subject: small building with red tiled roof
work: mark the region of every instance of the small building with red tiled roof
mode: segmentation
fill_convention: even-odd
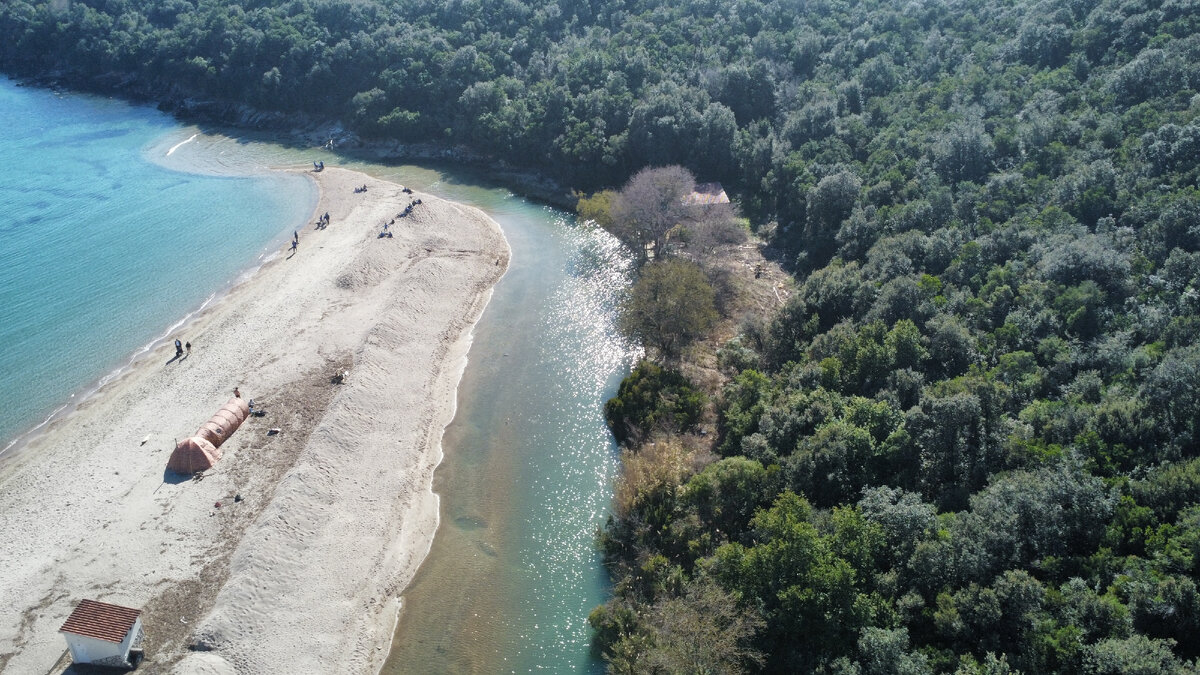
[[[141,658],[143,634],[140,610],[86,599],[81,601],[60,629],[66,640],[74,662],[106,666],[133,668]]]

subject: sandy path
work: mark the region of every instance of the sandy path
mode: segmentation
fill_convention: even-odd
[[[85,597],[144,609],[147,661],[138,672],[374,672],[385,658],[400,593],[425,555],[436,527],[437,501],[430,488],[474,324],[507,266],[509,251],[497,226],[481,212],[349,171],[329,169],[315,176],[323,192],[316,212],[332,214],[328,229],[302,229],[296,256],[281,255],[207,311],[181,336],[195,345],[189,358],[166,364],[174,348],[162,346],[12,458],[0,463],[0,659],[0,673],[41,673],[66,667],[65,643],[57,630],[78,601]],[[163,472],[174,441],[190,435],[230,396],[234,385],[268,412],[265,418],[252,418],[223,445],[224,459],[201,481],[181,481]],[[377,239],[380,228],[414,198],[423,200],[409,217],[396,220],[391,239]],[[344,385],[329,379],[343,367],[351,372]]]

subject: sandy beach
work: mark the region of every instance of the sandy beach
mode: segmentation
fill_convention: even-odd
[[[86,598],[143,609],[146,658],[138,673],[375,673],[386,657],[402,592],[427,552],[437,525],[438,501],[431,488],[444,428],[450,421],[474,325],[508,264],[509,249],[497,225],[481,211],[346,170],[331,168],[311,175],[322,191],[316,214],[330,213],[329,227],[315,229],[315,215],[300,231],[297,251],[283,251],[177,335],[193,345],[190,355],[176,360],[173,345],[162,345],[17,452],[0,463],[0,673],[72,672],[59,628],[78,602]],[[222,445],[223,459],[199,481],[164,471],[175,442],[191,435],[232,395],[235,386],[266,415],[251,418]],[[394,219],[391,239],[377,236],[414,198],[422,201],[408,217]]]

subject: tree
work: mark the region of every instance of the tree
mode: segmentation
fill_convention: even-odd
[[[893,567],[905,564],[920,541],[928,537],[936,523],[936,508],[931,504],[922,501],[919,494],[892,487],[873,487],[863,491],[863,495],[858,504],[865,520],[880,526],[887,545],[881,550],[885,560],[890,561]]]
[[[708,256],[720,246],[739,245],[747,239],[747,229],[739,222],[730,204],[714,204],[696,208],[687,221],[686,230],[688,249],[701,257]]]
[[[859,196],[862,185],[861,180],[851,171],[841,171],[822,178],[817,185],[808,191],[806,199],[806,215],[804,235],[807,241],[806,246],[812,257],[809,262],[814,265],[824,265],[833,252],[836,236],[843,222],[850,216]]]
[[[993,139],[986,132],[982,123],[974,115],[948,128],[935,138],[931,144],[934,162],[940,174],[952,182],[963,180],[978,181],[986,177],[991,169],[991,160],[994,149]]]
[[[833,531],[825,537],[816,528],[810,503],[788,490],[781,494],[771,508],[759,512],[751,522],[755,545],[725,544],[716,551],[712,569],[724,586],[742,593],[747,602],[760,603],[771,629],[766,637],[771,672],[811,672],[819,655],[836,656],[852,652],[860,631],[879,609],[874,598],[861,587],[866,581],[866,572],[883,539],[878,527],[866,522],[855,509],[835,509],[831,518]]]
[[[713,463],[691,479],[684,487],[682,499],[695,507],[704,522],[709,523],[719,532],[735,540],[743,534],[748,523],[757,509],[764,505],[771,486],[767,472],[758,461],[741,457],[731,457]]]
[[[612,209],[616,196],[616,192],[611,190],[603,190],[586,197],[580,194],[577,201],[576,211],[581,221],[593,221],[602,228],[611,229],[613,225]]]
[[[612,232],[641,256],[645,256],[647,245],[652,244],[655,255],[663,254],[669,231],[692,217],[692,208],[685,200],[695,189],[695,179],[689,171],[678,165],[658,168],[646,168],[634,175],[617,195],[610,210],[612,218]]]
[[[1196,664],[1185,664],[1172,654],[1171,649],[1173,641],[1152,639],[1142,635],[1134,635],[1124,639],[1107,639],[1089,647],[1085,659],[1085,672],[1094,675],[1182,675],[1195,671],[1191,668]]]
[[[701,578],[688,584],[684,597],[671,598],[657,604],[649,620],[653,646],[639,666],[641,672],[686,673],[737,673],[762,667],[763,655],[751,646],[754,635],[765,623],[751,610],[739,607],[736,595],[727,592],[709,578]]]
[[[648,361],[641,361],[630,375],[621,382],[617,396],[607,401],[605,405],[606,417],[616,439],[622,443],[632,440],[641,441],[657,429],[679,432],[691,430],[700,419],[706,400],[705,395],[676,370],[665,369]]]
[[[907,629],[901,628],[891,630],[873,627],[868,627],[863,629],[858,641],[858,649],[861,656],[860,662],[863,667],[863,675],[927,675],[933,672],[928,665],[926,657],[920,653],[909,651],[909,637]]]
[[[622,309],[620,324],[626,334],[655,349],[666,359],[676,359],[685,347],[708,333],[719,319],[715,306],[715,291],[700,268],[694,264],[683,260],[671,259],[646,265]]]

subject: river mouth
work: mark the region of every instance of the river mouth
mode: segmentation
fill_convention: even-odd
[[[433,487],[440,500],[440,525],[428,556],[410,587],[402,591],[404,603],[392,645],[393,654],[383,672],[496,672],[535,669],[599,672],[603,665],[591,655],[587,613],[607,598],[608,581],[593,539],[607,515],[617,466],[617,450],[603,419],[603,402],[613,394],[635,358],[634,350],[616,333],[616,306],[628,287],[631,259],[614,239],[602,231],[576,224],[570,215],[517,197],[502,187],[481,185],[477,174],[409,165],[388,165],[348,160],[323,150],[288,147],[265,137],[223,135],[194,127],[163,124],[162,134],[142,150],[172,171],[207,174],[218,183],[279,168],[305,170],[315,160],[360,171],[477,207],[499,222],[512,249],[512,260],[477,326],[459,391],[456,416],[444,433],[442,465],[436,470]],[[308,214],[307,187],[301,180],[295,196],[286,198],[289,209]],[[264,237],[274,247],[277,231]]]
[[[440,498],[440,523],[429,553],[404,597],[385,673],[511,672],[544,669],[553,672],[603,672],[603,663],[592,654],[587,614],[608,597],[608,579],[595,546],[595,534],[608,515],[618,463],[618,451],[603,418],[603,402],[613,396],[638,354],[616,331],[616,309],[628,288],[633,258],[606,232],[576,223],[571,215],[522,199],[502,187],[483,185],[475,172],[410,165],[389,165],[351,160],[320,149],[297,151],[271,142],[200,135],[198,140],[180,145],[171,158],[186,162],[190,153],[216,154],[230,170],[242,165],[307,167],[315,160],[360,171],[478,207],[499,222],[512,251],[510,265],[477,325],[457,398],[456,415],[443,436],[444,460],[435,473],[433,488]],[[187,140],[194,130],[182,130],[176,142]]]

